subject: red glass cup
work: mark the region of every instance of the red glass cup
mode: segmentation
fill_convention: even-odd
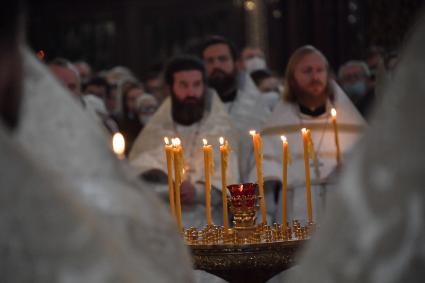
[[[228,190],[230,191],[231,197],[232,206],[235,208],[240,208],[244,206],[247,208],[251,208],[254,207],[256,199],[256,190],[258,186],[257,184],[253,183],[245,183],[241,184],[234,184],[227,186]]]

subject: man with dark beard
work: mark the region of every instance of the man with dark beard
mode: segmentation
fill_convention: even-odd
[[[184,150],[185,164],[185,172],[181,189],[182,216],[184,227],[201,227],[206,224],[205,209],[204,167],[203,162],[202,139],[206,139],[214,148],[218,148],[220,137],[225,137],[236,153],[238,149],[237,133],[233,128],[231,121],[220,99],[214,91],[207,89],[206,82],[205,69],[202,62],[198,58],[187,56],[181,56],[171,59],[165,70],[165,80],[170,96],[163,103],[139,135],[134,144],[129,156],[130,162],[136,169],[139,174],[152,185],[152,190],[156,190],[168,204],[169,196],[167,186],[167,167],[164,149],[164,137],[172,138],[176,137],[180,138]],[[221,178],[219,162],[219,154],[214,154],[215,165],[212,180],[212,219],[215,224],[222,224],[221,193]],[[227,179],[237,183],[239,174],[235,152],[231,154]]]
[[[225,105],[226,109],[241,137],[241,152],[239,153],[241,178],[243,181],[247,181],[249,172],[253,166],[251,142],[249,135],[249,131],[253,129],[260,131],[269,112],[266,111],[266,107],[262,100],[259,92],[251,78],[238,73],[236,63],[238,55],[234,45],[228,40],[219,36],[212,36],[205,39],[200,49],[200,55],[204,62],[206,67],[206,71],[209,85],[217,91],[221,99]]]
[[[279,190],[282,177],[282,156],[275,153],[282,146],[281,135],[286,136],[294,160],[288,169],[288,198],[287,220],[296,219],[303,221],[307,220],[307,210],[305,198],[305,174],[303,154],[303,143],[300,129],[306,128],[311,130],[315,158],[310,165],[310,170],[312,186],[313,217],[314,221],[318,221],[321,215],[328,186],[326,182],[328,177],[336,167],[336,153],[335,136],[332,124],[331,113],[332,108],[336,108],[339,133],[339,142],[342,155],[350,150],[360,136],[365,125],[364,120],[345,94],[331,78],[329,66],[327,60],[321,52],[312,46],[303,46],[296,50],[289,60],[286,71],[285,80],[284,98],[276,106],[274,111],[266,122],[262,132],[263,138],[264,169],[265,193],[272,196],[276,199]],[[271,216],[281,223],[281,205],[275,205],[271,196],[267,207]],[[255,170],[250,174],[255,176]]]

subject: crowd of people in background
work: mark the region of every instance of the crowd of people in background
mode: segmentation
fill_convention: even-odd
[[[274,171],[280,172],[279,161],[267,155],[277,146],[274,141],[277,128],[291,137],[296,127],[305,125],[316,127],[312,138],[316,145],[318,163],[311,166],[314,172],[312,179],[317,179],[317,192],[313,192],[313,197],[323,198],[323,181],[338,167],[328,159],[332,156],[330,146],[333,140],[332,136],[325,134],[331,107],[340,108],[344,112],[340,119],[345,123],[340,134],[347,140],[343,147],[344,154],[359,137],[376,101],[375,94],[376,81],[385,70],[391,70],[396,66],[397,56],[393,53],[385,54],[383,49],[375,46],[370,48],[363,60],[350,60],[340,66],[337,72],[332,70],[324,53],[311,46],[304,46],[295,51],[289,61],[284,74],[269,69],[264,52],[256,46],[245,46],[239,53],[231,41],[221,36],[209,36],[198,44],[197,48],[192,47],[189,54],[180,54],[161,64],[153,66],[139,79],[129,68],[121,66],[95,73],[87,62],[80,61],[72,63],[65,59],[59,58],[46,62],[51,71],[76,98],[89,115],[98,121],[109,134],[122,133],[126,143],[125,155],[129,158],[129,162],[143,179],[152,185],[152,189],[162,193],[166,198],[166,168],[162,161],[162,136],[179,136],[186,150],[187,176],[182,185],[182,204],[197,215],[186,222],[205,224],[194,219],[203,219],[203,176],[199,170],[202,166],[202,155],[196,154],[201,136],[219,140],[217,136],[225,136],[232,139],[237,167],[230,173],[233,182],[255,181],[254,159],[251,141],[246,135],[252,128],[265,135],[264,151],[267,200],[269,204],[268,218],[280,221],[277,204],[281,186]],[[294,172],[292,188],[294,198],[298,190],[293,189],[304,186]],[[294,199],[292,217],[307,217],[297,215],[297,205]],[[221,196],[213,193],[213,202],[218,204]],[[230,127],[217,127],[210,121]],[[220,223],[221,216],[217,216],[215,222]],[[219,181],[213,186],[220,190]],[[213,176],[218,181],[219,171]],[[297,153],[296,159],[302,155]]]
[[[165,64],[157,64],[152,66],[139,78],[128,68],[121,66],[116,66],[109,70],[94,71],[88,62],[82,61],[72,62],[64,58],[56,58],[47,62],[52,72],[81,102],[88,111],[96,113],[108,131],[112,133],[119,131],[124,134],[127,145],[127,155],[134,140],[164,100],[169,94],[164,86],[163,73]],[[368,48],[366,58],[346,61],[334,73],[335,79],[362,115],[368,119],[372,107],[375,101],[375,85],[377,74],[381,68],[391,70],[395,67],[397,60],[397,52],[386,52],[383,48],[376,46]],[[283,66],[281,70],[271,70],[267,67],[266,56],[259,47],[245,46],[239,54],[232,46],[232,56],[235,62],[234,73],[242,86],[252,83],[260,95],[267,110],[271,112],[282,95],[284,87]],[[210,79],[209,84],[218,91],[214,81]],[[249,74],[249,83],[246,79],[245,74]]]

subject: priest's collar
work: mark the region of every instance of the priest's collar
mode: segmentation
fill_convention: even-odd
[[[311,109],[300,104],[298,104],[301,113],[309,116],[316,117],[323,115],[325,112],[326,114],[326,103],[314,109]]]

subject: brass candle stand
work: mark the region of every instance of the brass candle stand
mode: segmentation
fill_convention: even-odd
[[[280,272],[292,266],[296,252],[311,236],[315,230],[315,224],[311,223],[304,226],[297,220],[293,220],[291,224],[287,224],[284,230],[284,225],[276,223],[272,225],[262,224],[256,224],[257,201],[259,198],[256,194],[256,184],[240,184],[228,186],[231,195],[228,202],[233,216],[233,227],[228,229],[222,226],[210,225],[201,229],[191,228],[184,230],[184,239],[191,250],[195,269],[200,269],[218,276],[230,282],[264,282]]]
[[[311,236],[315,229],[315,225],[313,224],[302,226],[298,220],[293,220],[292,225],[287,225],[286,234],[281,224],[274,223],[272,226],[264,224],[260,224],[250,227],[232,228],[226,229],[222,226],[211,225],[199,230],[194,227],[184,230],[184,237],[186,244],[191,246],[202,245],[232,245],[253,244],[270,243],[288,241],[297,241],[308,240]]]

